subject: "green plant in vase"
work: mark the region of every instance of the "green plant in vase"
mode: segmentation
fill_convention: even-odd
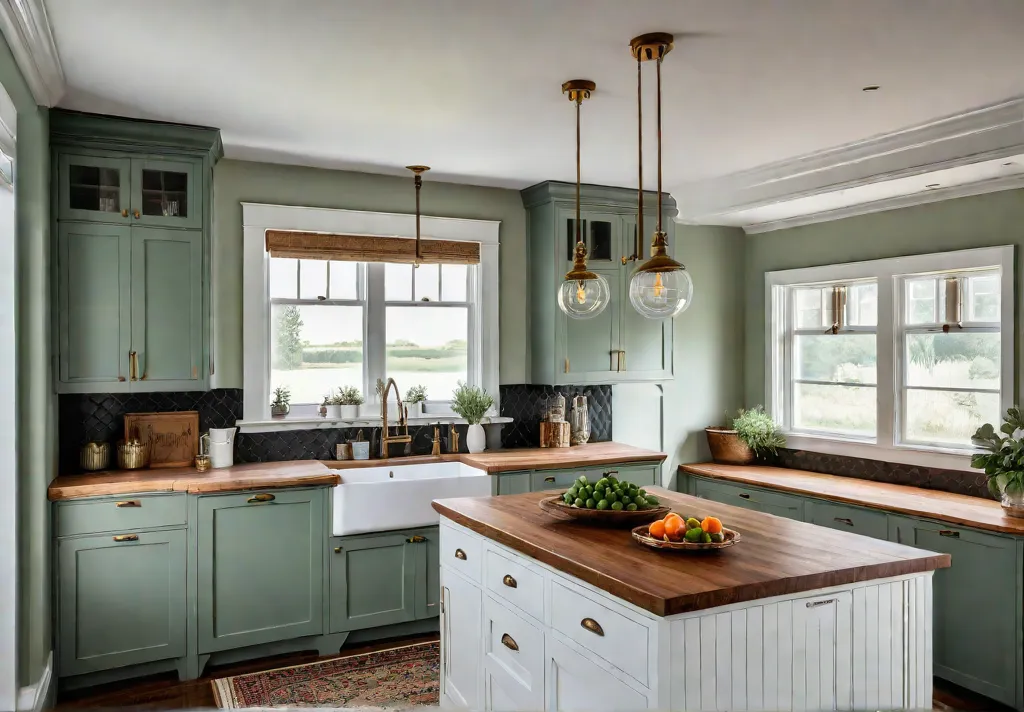
[[[1017,517],[1024,517],[1024,419],[1019,408],[1015,406],[1008,409],[998,430],[992,424],[986,423],[975,432],[971,442],[989,452],[972,455],[971,466],[984,471],[988,479],[988,487],[991,494],[1000,501],[1007,515]]]
[[[493,398],[482,388],[459,381],[458,386],[453,392],[451,407],[454,412],[466,420],[469,424],[466,441],[467,447],[470,453],[482,452],[487,444],[481,421],[488,411],[494,404]]]
[[[271,404],[271,413],[272,417],[278,418],[286,416],[290,409],[290,390],[286,387],[281,386],[275,389],[274,394],[274,398]]]
[[[423,405],[427,399],[427,394],[426,387],[422,385],[414,385],[408,389],[404,400],[405,404],[408,408],[409,417],[421,417],[423,413]]]

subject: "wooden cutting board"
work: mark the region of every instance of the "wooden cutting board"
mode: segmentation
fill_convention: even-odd
[[[150,467],[155,468],[193,466],[195,457],[198,453],[199,437],[199,415],[197,411],[180,411],[159,413],[131,413],[124,416],[125,440],[136,438],[150,444]]]

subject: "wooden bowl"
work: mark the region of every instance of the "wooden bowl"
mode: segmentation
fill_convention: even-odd
[[[561,494],[539,500],[539,506],[546,512],[563,518],[604,527],[632,527],[642,523],[649,522],[662,518],[671,510],[667,506],[659,506],[648,509],[632,511],[620,510],[601,510],[581,508],[565,504]]]
[[[723,527],[724,541],[716,543],[673,542],[655,538],[649,535],[649,524],[632,528],[632,537],[639,543],[648,547],[660,550],[682,551],[693,552],[718,550],[730,547],[742,540],[739,532]]]

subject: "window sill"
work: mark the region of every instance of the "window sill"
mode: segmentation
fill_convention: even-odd
[[[300,430],[331,429],[360,427],[365,428],[380,427],[381,423],[380,417],[361,416],[355,419],[322,418],[318,416],[313,418],[302,417],[259,420],[240,420],[235,422],[241,433],[255,433]],[[408,418],[408,426],[422,426],[440,423],[467,424],[466,420],[454,415],[437,415],[427,414],[422,417]],[[513,419],[509,417],[484,417],[483,425],[511,423]],[[398,421],[391,421],[389,425],[396,426]]]
[[[970,467],[971,456],[981,451],[973,450],[961,450],[923,449],[908,447],[896,447],[856,441],[797,433],[786,433],[786,448],[814,452],[910,465],[978,473],[979,471]]]

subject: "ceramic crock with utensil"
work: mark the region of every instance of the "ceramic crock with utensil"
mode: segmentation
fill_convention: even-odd
[[[231,467],[233,464],[233,457],[234,439],[237,429],[235,426],[230,428],[211,428],[209,431],[209,452],[212,469]]]

